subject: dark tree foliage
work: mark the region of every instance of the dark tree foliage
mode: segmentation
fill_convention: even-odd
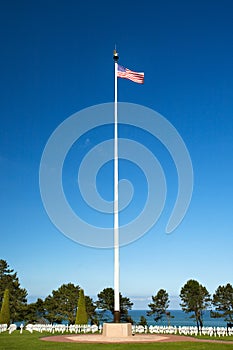
[[[8,288],[10,297],[9,299],[10,311],[11,322],[22,321],[23,317],[23,314],[27,300],[27,293],[26,289],[20,287],[19,278],[18,280],[17,273],[12,269],[10,269],[8,263],[4,260],[0,259],[0,308],[3,300],[4,291]]]
[[[224,320],[228,322],[233,322],[233,289],[232,285],[228,283],[224,286],[219,286],[213,295],[213,300],[212,302],[215,307],[217,312],[212,312],[211,315],[213,317],[224,317]]]
[[[128,323],[131,323],[133,326],[134,322],[134,321],[131,316],[127,314],[128,315],[126,315],[122,317],[121,316],[121,321]]]
[[[63,321],[67,321],[72,324],[76,321],[75,320],[77,306],[80,287],[70,283],[64,284],[56,290],[52,290],[52,294],[45,298],[44,304],[45,312],[45,317],[49,322],[54,323],[60,323]]]
[[[198,281],[193,280],[189,280],[182,288],[180,293],[180,297],[182,301],[181,306],[183,311],[187,313],[194,313],[194,316],[190,316],[195,318],[197,324],[198,330],[203,327],[203,311],[207,309],[210,305],[211,300],[210,295],[206,288],[200,284],[199,283]]]
[[[147,319],[142,315],[140,318],[140,320],[138,324],[143,326],[143,327],[147,326]]]
[[[96,303],[98,309],[102,309],[104,311],[110,311],[113,316],[114,314],[114,292],[113,288],[106,288],[98,294],[98,299]],[[121,321],[124,322],[128,322],[129,320],[128,310],[131,310],[133,304],[128,297],[123,297],[120,292],[120,309]],[[132,319],[129,321],[132,322]]]
[[[155,315],[154,319],[156,322],[160,320],[165,316],[167,317],[168,322],[170,322],[171,314],[167,310],[169,306],[169,298],[168,294],[164,289],[160,289],[156,295],[151,297],[153,302],[149,304],[148,305],[151,310],[147,312],[147,314],[148,316]]]
[[[99,324],[96,312],[96,307],[95,303],[94,303],[92,298],[88,296],[85,296],[86,311],[88,316],[88,319],[91,324]]]
[[[73,324],[75,323],[78,302],[80,291],[80,287],[70,283],[64,284],[56,290],[52,290],[52,295],[49,295],[45,300],[43,306],[45,311],[43,316],[51,323],[60,323],[63,321],[68,321],[68,323]],[[91,323],[94,323],[96,314],[95,313],[95,306],[91,298],[85,295],[85,301],[87,314],[89,319]]]
[[[46,314],[44,305],[44,301],[42,299],[38,298],[36,302],[32,303],[29,304],[25,306],[24,315],[24,321],[26,321],[28,323],[46,323],[45,314]]]

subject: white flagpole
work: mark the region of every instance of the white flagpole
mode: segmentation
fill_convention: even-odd
[[[118,180],[119,182],[118,175],[118,132],[117,99],[117,78],[118,58],[119,58],[115,48],[113,59],[114,57],[115,75],[115,89],[114,112],[114,322],[119,323],[120,321],[120,302],[119,279],[119,274],[120,270],[119,261],[119,217],[118,194]]]

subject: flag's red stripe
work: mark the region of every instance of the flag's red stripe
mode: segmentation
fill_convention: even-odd
[[[129,79],[135,82],[142,83],[144,82],[144,76],[143,72],[142,74],[137,74],[137,75],[130,73],[118,72],[117,75],[119,77]]]
[[[125,67],[125,71],[118,70],[120,71],[117,72],[117,76],[121,78],[125,78],[135,82],[143,84],[144,82],[144,73],[142,73],[134,72],[126,68]]]

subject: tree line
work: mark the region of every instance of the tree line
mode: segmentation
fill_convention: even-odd
[[[65,321],[70,324],[76,323],[80,324],[84,324],[88,322],[92,324],[98,324],[104,321],[112,321],[114,312],[114,292],[113,288],[106,288],[97,295],[97,299],[95,302],[91,297],[84,295],[83,289],[78,285],[71,283],[61,285],[57,290],[55,290],[43,300],[39,297],[35,303],[27,303],[27,291],[20,286],[19,280],[16,272],[12,269],[10,269],[8,263],[4,260],[0,259],[0,323],[11,323],[19,321],[23,321],[29,323],[60,323]],[[212,307],[211,317],[223,317],[226,322],[233,322],[233,288],[230,283],[218,287],[212,297],[205,287],[201,285],[198,281],[191,279],[181,288],[180,295],[181,302],[180,305],[183,311],[187,313],[191,313],[191,317],[195,319],[198,329],[203,326],[203,319],[204,311]],[[166,290],[160,289],[152,298],[152,302],[148,304],[149,311],[147,313],[148,316],[154,316],[154,320],[157,322],[165,317],[169,326],[173,316],[169,310],[170,299]],[[134,322],[128,313],[132,308],[133,304],[129,298],[120,294],[120,306],[121,322]],[[140,324],[145,325],[147,321],[145,317],[141,316]]]

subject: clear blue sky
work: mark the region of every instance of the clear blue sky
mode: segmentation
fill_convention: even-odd
[[[5,259],[18,274],[22,286],[27,289],[30,299],[46,296],[62,284],[71,282],[84,288],[87,295],[95,296],[105,287],[113,286],[113,253],[111,249],[105,250],[86,247],[71,241],[57,230],[48,217],[41,201],[39,185],[39,166],[43,150],[48,139],[57,126],[72,114],[92,105],[113,101],[113,67],[112,52],[116,42],[120,57],[120,64],[134,70],[146,72],[144,86],[120,79],[119,84],[119,101],[137,103],[153,109],[169,120],[182,136],[191,156],[194,172],[194,188],[192,200],[187,214],[179,227],[170,235],[165,235],[165,228],[177,184],[175,176],[168,192],[168,205],[157,224],[139,240],[121,249],[121,292],[135,301],[135,307],[145,307],[150,300],[146,299],[162,288],[167,290],[172,300],[171,307],[177,308],[178,303],[176,297],[186,281],[191,278],[198,279],[212,294],[220,284],[233,283],[232,268],[233,222],[233,160],[233,4],[231,0],[195,0],[119,1],[40,1],[1,1],[0,10],[1,50],[0,108],[1,220],[0,258]],[[112,191],[112,184],[105,168],[102,192],[107,198]],[[170,166],[164,163],[164,171],[170,174]]]

